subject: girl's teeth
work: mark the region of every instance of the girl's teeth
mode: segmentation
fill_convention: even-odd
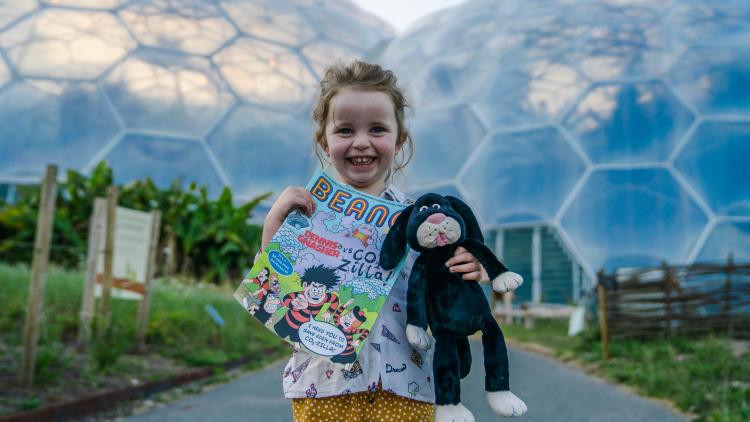
[[[371,158],[355,158],[351,161],[355,164],[368,164],[372,162],[374,160]]]

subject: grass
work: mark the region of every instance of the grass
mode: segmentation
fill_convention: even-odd
[[[682,411],[695,415],[695,421],[750,421],[750,351],[734,352],[730,339],[719,337],[708,337],[688,339],[679,337],[630,340],[612,340],[610,344],[611,360],[601,361],[601,345],[598,338],[598,329],[592,327],[577,337],[567,337],[567,324],[559,321],[537,320],[535,330],[525,330],[519,325],[503,326],[503,331],[507,338],[523,343],[537,343],[552,349],[556,355],[564,360],[574,360],[592,369],[595,373],[612,381],[634,387],[641,394],[671,401]]]
[[[10,411],[32,408],[49,402],[49,394],[36,394],[43,390],[48,393],[69,382],[72,375],[88,389],[111,387],[112,379],[119,377],[147,382],[163,376],[182,367],[215,366],[239,357],[254,356],[247,369],[258,368],[289,353],[286,344],[248,315],[232,296],[234,286],[218,286],[157,279],[152,285],[150,313],[146,335],[148,355],[135,354],[136,317],[138,302],[112,299],[112,327],[106,339],[91,342],[88,354],[79,353],[74,346],[78,330],[83,281],[83,274],[50,267],[45,288],[44,315],[40,326],[34,389],[16,389],[14,398],[6,391],[0,392],[0,414],[8,411],[8,403],[15,403]],[[0,264],[0,334],[0,381],[13,381],[20,363],[20,349],[30,274],[27,266]],[[217,326],[203,308],[210,303],[226,322],[221,328]]]

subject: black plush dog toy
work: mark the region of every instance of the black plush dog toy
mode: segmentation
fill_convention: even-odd
[[[436,421],[474,421],[472,413],[460,403],[460,379],[469,373],[471,362],[468,336],[481,330],[485,365],[485,387],[488,403],[497,414],[504,416],[520,416],[528,410],[523,401],[509,391],[509,383],[507,351],[502,333],[491,312],[489,305],[479,284],[463,280],[461,273],[451,273],[444,263],[453,256],[457,246],[463,246],[479,260],[493,282],[493,290],[500,292],[512,291],[522,283],[521,276],[508,270],[483,242],[483,237],[477,221],[469,207],[457,198],[428,193],[403,210],[391,228],[384,242],[380,258],[381,268],[394,269],[407,252],[407,244],[420,254],[414,264],[408,284],[407,299],[407,321],[406,336],[411,346],[425,349],[430,347],[430,340],[426,332],[428,324],[435,339],[433,366],[436,394]]]

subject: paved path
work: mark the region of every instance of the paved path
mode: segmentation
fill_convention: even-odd
[[[510,347],[511,390],[528,404],[529,411],[524,417],[512,420],[520,422],[544,421],[607,422],[649,421],[668,422],[686,420],[656,402],[632,395],[617,387],[568,368],[549,358]],[[143,414],[132,417],[127,421],[139,422],[154,421],[239,421],[284,422],[292,420],[289,402],[283,396],[281,385],[281,374],[284,364],[280,363],[255,373],[249,374],[199,395],[190,396]],[[474,362],[470,375],[462,381],[463,402],[475,415],[477,422],[505,420],[494,415],[485,401],[483,389],[484,383],[481,348],[481,343],[472,340],[472,349]]]

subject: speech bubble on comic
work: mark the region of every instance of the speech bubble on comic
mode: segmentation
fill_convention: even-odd
[[[342,331],[332,325],[322,322],[313,320],[301,325],[299,331],[300,339],[304,346],[313,352],[321,355],[330,356],[338,355],[346,349],[347,344],[347,340]]]

